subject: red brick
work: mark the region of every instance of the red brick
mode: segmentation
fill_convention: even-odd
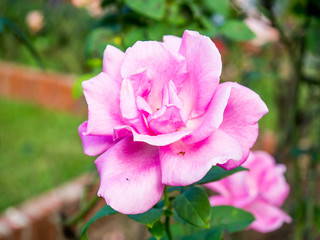
[[[81,100],[75,100],[72,96],[72,89],[75,78],[74,76],[47,72],[42,71],[20,66],[15,64],[0,62],[0,95],[17,99],[33,102],[47,108],[65,111],[81,115],[86,115],[86,104]]]

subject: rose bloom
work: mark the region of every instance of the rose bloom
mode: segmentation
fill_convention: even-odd
[[[268,110],[265,104],[256,93],[236,83],[229,82],[218,84],[222,66],[220,54],[211,39],[192,31],[185,31],[182,38],[171,36],[164,36],[164,42],[149,41],[136,43],[124,53],[113,46],[107,46],[103,57],[103,72],[88,81],[83,82],[84,93],[88,106],[88,120],[79,126],[79,132],[83,145],[85,154],[92,156],[101,155],[95,160],[101,179],[98,195],[103,197],[112,208],[126,214],[135,214],[147,211],[160,200],[165,185],[179,186],[192,184],[205,176],[212,166],[218,165],[226,169],[237,167],[245,161],[258,135],[258,121]]]
[[[245,19],[246,26],[247,25],[255,35],[255,37],[251,42],[253,45],[258,46],[262,46],[267,43],[272,42],[277,42],[279,39],[279,35],[278,31],[274,28],[270,26],[270,23],[265,19],[267,18],[262,17],[259,19],[253,17],[249,17]]]
[[[34,11],[31,11],[27,14],[26,19],[27,27],[28,25],[29,29],[32,33],[36,33],[40,31],[43,27],[44,23],[44,18],[42,12],[41,12],[37,10],[32,10]]]
[[[265,152],[261,151],[252,152],[243,166],[249,169],[248,171],[239,172],[219,181],[210,183],[205,185],[220,195],[210,197],[210,205],[230,205],[247,210],[253,214],[256,220],[250,225],[250,228],[263,233],[273,231],[281,227],[284,222],[290,223],[292,218],[280,209],[289,193],[289,186],[286,181],[284,175],[286,168],[283,164],[276,164],[272,156]]]

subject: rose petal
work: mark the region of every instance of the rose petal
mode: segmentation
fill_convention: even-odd
[[[170,105],[166,106],[163,106],[157,111],[148,117],[148,125],[151,131],[155,134],[163,134],[170,133],[178,131],[179,128],[184,127],[186,126],[182,118],[180,109],[174,105]]]
[[[216,130],[220,125],[223,120],[223,115],[230,96],[232,86],[223,84],[220,84],[218,87],[216,92],[205,114],[201,117],[194,119],[190,119],[187,124],[187,129],[194,129],[192,133],[184,138],[183,141],[188,144],[194,143],[202,140],[206,138],[212,134],[212,132]]]
[[[82,86],[83,86],[84,93],[88,106],[88,117],[87,134],[100,135],[113,135],[113,128],[118,125],[123,125],[123,121],[120,110],[119,106],[120,102],[119,98],[120,86],[106,74],[102,72],[95,77],[87,81],[83,82]]]
[[[121,65],[124,58],[124,53],[120,50],[116,48],[111,45],[107,45],[107,46],[104,52],[103,59],[103,72],[107,73],[111,78],[119,83],[123,82],[122,81],[122,79],[120,71]]]
[[[184,104],[182,100],[178,95],[177,93],[177,89],[173,81],[170,80],[166,86],[164,87],[162,95],[162,105],[173,105],[180,109],[180,114],[182,119],[184,123],[187,123],[189,117],[185,111],[184,108]]]
[[[167,36],[163,36],[163,40],[164,46],[172,51],[177,52],[179,51],[181,44],[182,39],[179,37],[174,36],[170,35],[165,35]]]
[[[189,132],[191,131],[179,131],[165,134],[155,135],[140,134],[136,132],[133,128],[127,125],[116,127],[114,129],[114,139],[116,139],[124,137],[133,135],[133,141],[142,142],[144,142],[154,146],[164,146],[175,142],[178,141],[185,136],[191,133]]]
[[[248,188],[247,176],[248,177],[247,172],[243,171],[234,174],[229,177],[222,179],[222,180],[206,184],[207,187],[224,197],[229,199],[228,201],[232,202],[235,206],[239,207],[243,207],[252,202],[258,195],[258,191],[257,187],[250,184]]]
[[[136,101],[134,100],[136,100],[133,88],[129,79],[127,78],[125,78],[122,83],[121,89],[120,92],[120,106],[121,112],[123,117],[127,119],[133,119],[138,117],[139,116],[139,112],[137,108]]]
[[[111,147],[117,142],[113,141],[113,137],[112,135],[108,136],[88,135],[86,134],[87,130],[87,121],[85,121],[79,126],[78,131],[79,134],[83,145],[84,153],[85,154],[89,156],[96,156],[104,152]]]
[[[236,162],[238,161],[231,160],[220,166],[228,170],[232,169],[242,164],[248,157],[250,148],[253,146],[258,136],[258,125],[257,123],[261,118],[264,115],[268,112],[268,109],[264,102],[261,99],[258,94],[247,88],[236,83],[232,83],[228,82],[220,85],[228,85],[232,86],[232,88],[228,103],[225,109],[222,123],[219,127],[219,129],[225,132],[235,139],[241,144],[243,151],[243,160]]]
[[[189,118],[189,117],[184,108],[184,104],[182,99],[178,96],[177,91],[177,89],[173,81],[169,81],[168,86],[169,104],[172,104],[176,106],[180,109],[181,117],[186,124]]]
[[[230,199],[220,196],[213,196],[209,198],[210,204],[212,206],[230,205],[232,205],[232,203]]]
[[[125,78],[122,83],[120,94],[120,107],[122,115],[128,125],[135,129],[135,131],[141,134],[149,134],[151,133],[146,123],[145,118],[143,114],[149,115],[147,111],[152,111],[151,108],[145,100],[141,97],[136,95],[133,88],[131,78]]]
[[[137,96],[136,99],[136,103],[139,111],[141,111],[147,115],[152,114],[152,110],[150,106],[145,100],[145,99],[139,96]]]
[[[185,144],[181,141],[165,146],[159,148],[160,159],[162,172],[162,182],[165,184],[177,186],[191,184],[203,178],[213,165],[225,163],[229,158],[241,160],[242,156],[242,149],[238,142],[226,134],[221,131],[217,130],[211,136],[206,139],[194,144]]]
[[[259,186],[260,191],[262,196],[271,203],[277,206],[281,206],[284,202],[288,195],[290,189],[288,184],[285,179],[284,174],[286,170],[285,166],[282,164],[277,164],[272,156],[265,152],[261,151],[254,151],[256,152],[251,152],[247,160],[242,166],[255,170],[250,172],[250,176],[256,181]]]
[[[222,195],[218,197],[226,198],[228,198],[232,197],[232,193],[230,191],[228,187],[228,182],[225,181],[226,178],[223,179],[218,181],[212,182],[209,183],[204,186],[208,187],[211,190],[220,195]]]
[[[189,76],[188,80],[184,82],[184,86],[179,96],[185,101],[189,100],[187,105],[190,111],[193,111],[192,116],[200,116],[204,113],[214,94],[220,80],[219,78],[221,74],[222,65],[220,53],[210,38],[201,35],[197,32],[191,31],[185,31],[182,38],[181,46],[179,52],[182,55],[186,58]]]
[[[249,227],[257,231],[264,233],[273,231],[279,228],[286,222],[286,223],[290,223],[292,218],[280,209],[264,202],[262,201],[255,201],[251,206],[246,209],[251,212],[254,216],[255,217],[255,221]]]
[[[140,96],[144,98],[147,97],[150,91],[150,88],[151,86],[148,79],[147,72],[148,67],[142,67],[129,76],[128,77],[131,81],[132,86],[134,90],[134,92],[136,96]]]
[[[137,214],[145,212],[154,206],[161,198],[164,186],[161,182],[161,172],[159,164],[158,148],[142,143],[133,142],[131,138],[127,138],[120,141],[97,159],[95,163],[96,163],[101,179],[98,195],[103,197],[112,208],[124,214]]]
[[[148,99],[147,101],[154,111],[162,106],[161,105],[162,90],[169,80],[178,81],[185,76],[186,68],[185,62],[184,58],[180,55],[171,53],[169,50],[164,47],[161,43],[153,41],[141,42],[139,41],[133,45],[133,47],[127,49],[125,57],[122,65],[121,72],[123,78],[128,77],[133,74],[134,74],[136,70],[146,67],[147,69],[147,78],[150,85],[151,90],[148,95]]]

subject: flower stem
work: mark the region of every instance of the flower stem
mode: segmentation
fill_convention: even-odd
[[[167,234],[167,236],[169,240],[173,240],[173,238],[170,227],[170,216],[166,216],[165,221],[165,230]]]
[[[164,191],[164,198],[165,206],[168,210],[169,209],[171,208],[170,201],[168,195],[167,186],[165,186]]]
[[[170,227],[170,216],[166,216],[165,219],[165,229],[167,236],[169,240],[173,240],[173,238]],[[165,186],[164,191],[164,197],[165,207],[164,209],[166,210],[170,210],[171,208],[171,203],[168,196],[167,186]]]

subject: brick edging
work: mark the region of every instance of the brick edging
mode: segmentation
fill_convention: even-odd
[[[0,95],[10,98],[32,102],[47,108],[64,111],[80,115],[85,116],[86,112],[86,105],[84,98],[74,99],[72,95],[72,88],[77,76],[64,74],[48,72],[28,67],[6,62],[0,61]]]
[[[31,199],[19,206],[15,207],[11,207],[6,210],[0,218],[0,240],[53,240],[64,239],[61,227],[61,215],[65,210],[70,216],[70,211],[76,212],[78,207],[79,201],[82,195],[84,187],[92,182],[93,176],[86,174],[68,183],[37,197]]]

